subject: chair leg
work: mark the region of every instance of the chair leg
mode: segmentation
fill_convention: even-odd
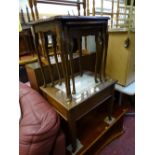
[[[135,112],[128,112],[124,115],[127,116],[135,116]],[[132,100],[132,97],[134,96],[129,96],[129,102],[130,104],[134,104],[136,103]],[[134,102],[134,103],[133,103],[133,102]]]
[[[119,106],[123,105],[122,104],[122,93],[120,91],[119,96]]]

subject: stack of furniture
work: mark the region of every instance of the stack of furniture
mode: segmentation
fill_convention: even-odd
[[[76,39],[78,44],[79,58],[79,63],[80,75],[82,76],[83,73],[81,60],[82,58],[82,36],[93,35],[95,36],[96,46],[96,57],[94,73],[94,78],[96,83],[98,82],[98,78],[100,82],[101,82],[105,80],[105,65],[107,52],[108,38],[108,28],[107,26],[108,22],[108,18],[104,17],[97,18],[95,17],[88,17],[82,16],[84,17],[72,16],[56,16],[58,17],[53,17],[43,20],[36,21],[31,23],[32,26],[35,45],[36,50],[38,53],[38,58],[44,82],[44,87],[46,87],[45,73],[44,72],[43,65],[41,60],[40,53],[38,47],[38,38],[34,37],[38,34],[43,35],[43,46],[45,50],[47,61],[49,68],[49,75],[51,79],[51,83],[53,86],[55,85],[53,77],[52,69],[52,65],[50,61],[50,57],[48,54],[48,50],[47,45],[48,47],[47,37],[46,33],[50,31],[53,37],[54,43],[53,41],[54,50],[54,54],[55,62],[57,66],[57,69],[59,77],[59,82],[61,82],[60,67],[58,60],[58,56],[56,52],[56,44],[58,47],[58,51],[60,51],[60,60],[62,63],[61,68],[62,66],[62,74],[64,79],[66,91],[67,98],[70,100],[72,97],[71,87],[70,82],[70,77],[72,80],[73,90],[72,90],[74,95],[76,91],[75,88],[74,70],[73,57],[73,39]]]
[[[69,132],[68,138],[73,152],[77,151],[77,142],[80,141],[83,146],[79,151],[79,154],[84,154],[92,151],[95,146],[96,148],[98,143],[102,138],[104,146],[105,145],[115,138],[123,133],[123,117],[126,111],[127,110],[120,107],[117,109],[114,105],[114,93],[116,81],[111,79],[107,81],[105,72],[108,44],[108,23],[109,17],[79,16],[57,16],[44,19],[39,19],[39,14],[37,8],[37,3],[46,3],[63,5],[66,4],[77,5],[78,9],[80,4],[82,3],[84,7],[84,16],[85,14],[85,1],[81,2],[58,1],[48,0],[50,1],[29,0],[33,21],[28,23],[31,29],[33,40],[35,50],[38,56],[38,63],[27,65],[28,77],[34,80],[29,82],[36,88],[36,90],[43,94],[46,99],[55,109],[67,124],[67,128]],[[95,39],[95,47],[96,51],[92,54],[88,53],[85,55],[82,48],[82,39],[87,37],[92,35]],[[52,49],[53,47],[52,55],[49,54],[49,41],[48,36],[50,35],[52,39]],[[97,108],[101,110],[104,106],[104,110],[95,112]],[[78,127],[82,126],[83,130]],[[33,8],[35,9],[35,13],[33,12]]]
[[[31,29],[32,36],[35,50],[38,56],[38,62],[26,66],[27,73],[32,87],[41,93],[46,99],[55,109],[66,123],[69,133],[67,134],[67,140],[71,145],[71,151],[74,152],[78,151],[79,154],[83,154],[93,152],[93,150],[101,141],[104,146],[123,133],[123,118],[126,110],[121,107],[115,107],[114,102],[114,97],[115,85],[117,81],[110,79],[107,80],[105,70],[106,72],[106,66],[108,43],[109,36],[108,29],[108,17],[80,16],[80,6],[82,3],[84,10],[84,15],[86,15],[86,1],[79,1],[75,2],[66,0],[67,1],[41,0],[29,0],[33,21],[29,22],[28,24]],[[43,3],[63,5],[77,6],[78,10],[78,16],[56,16],[45,19],[39,19],[39,15],[37,7],[37,3]],[[90,36],[94,36],[95,48],[94,53],[84,53],[85,49],[89,46],[86,40]],[[80,142],[83,147],[79,150],[77,143]],[[84,50],[83,41],[85,39],[85,48]],[[49,37],[51,38],[51,42],[49,42]],[[93,1],[93,2],[95,6],[95,1]],[[95,12],[93,9],[93,15]]]
[[[108,17],[98,17],[76,16],[57,16],[49,18],[35,21],[30,23],[32,27],[32,32],[36,50],[38,54],[38,58],[39,70],[33,75],[37,81],[38,77],[41,85],[40,90],[41,92],[47,100],[57,111],[63,119],[67,122],[69,134],[69,140],[71,144],[73,152],[77,150],[77,140],[78,138],[84,147],[80,151],[81,153],[85,153],[93,147],[100,138],[106,136],[107,133],[106,130],[111,133],[111,137],[104,140],[105,145],[110,141],[116,137],[123,133],[123,118],[125,111],[121,109],[115,113],[113,112],[114,98],[114,88],[116,81],[112,80],[106,80],[105,75],[105,67],[108,43]],[[79,136],[79,130],[77,126],[77,122],[83,122],[82,120],[88,115],[96,109],[103,105],[107,107],[103,114],[102,121],[97,122],[96,126],[100,126],[100,131],[87,141],[86,139],[91,136],[85,133],[83,138]],[[93,59],[86,59],[91,57],[86,57],[82,51],[82,38],[89,35],[95,36],[96,51],[93,55]],[[46,63],[43,62],[38,47],[38,39],[37,34],[42,35],[43,41],[43,46],[45,50],[45,57]],[[48,52],[48,48],[47,33],[52,35],[54,42],[53,46],[55,46],[52,60]],[[73,40],[77,41],[77,50],[74,54],[73,49]],[[88,64],[93,62],[93,66],[92,64],[91,67],[82,66],[85,64],[84,59]],[[29,66],[26,70],[33,71],[34,65]],[[96,128],[93,128],[92,134],[96,132]],[[104,119],[109,122],[112,122],[109,124],[104,122]],[[36,76],[39,75],[43,77],[41,78]],[[55,74],[57,74],[57,78],[55,79]],[[93,122],[93,116],[90,122]],[[115,128],[112,127],[115,123]]]

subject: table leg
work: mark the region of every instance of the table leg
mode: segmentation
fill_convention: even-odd
[[[104,81],[106,77],[105,71],[106,67],[107,50],[108,48],[108,41],[109,35],[108,31],[107,31],[103,33],[103,38],[104,44],[103,48],[104,47],[103,51],[104,49],[103,56],[103,64],[102,65],[103,75]],[[105,34],[104,35],[104,33],[105,33]]]
[[[48,53],[48,38],[47,33],[44,33],[44,36],[43,33],[41,33],[43,40],[43,45],[45,48],[45,52],[48,64],[49,73],[50,75],[49,74],[51,81],[53,87],[54,85],[54,79],[52,70],[52,66],[50,61],[50,57]]]
[[[119,106],[123,105],[122,104],[122,93],[120,91],[119,96]]]
[[[67,38],[68,38],[67,46],[69,47],[67,47],[69,51],[69,55],[70,69],[71,72],[72,84],[73,85],[72,88],[73,86],[72,93],[73,94],[77,93],[76,92],[75,83],[74,74],[74,70],[73,57],[73,44],[71,39],[69,35]]]
[[[65,34],[63,29],[62,26],[62,25],[59,27],[57,27],[57,35],[58,33],[57,37],[58,43],[60,50],[61,54],[62,68],[63,73],[65,81],[66,89],[66,93],[67,97],[66,102],[70,103],[70,102],[72,98],[70,87],[70,82],[69,69],[68,58],[68,54],[65,47],[66,47],[66,39],[65,41],[66,37],[65,39],[66,34],[65,36],[66,31],[65,30]]]
[[[34,58],[35,55],[34,46],[32,38],[33,38],[32,35],[31,31],[29,31],[29,37],[28,41],[30,46],[30,49]]]
[[[66,74],[66,88],[67,92],[66,90],[67,98],[67,102],[70,102],[72,98],[70,86],[70,79],[69,66],[68,53],[66,47],[65,50],[61,53],[64,53],[64,57],[63,61],[64,59],[64,63]]]
[[[95,37],[96,47],[96,55],[95,68],[95,82],[97,83],[98,82],[97,78],[97,74],[98,62],[98,49],[99,51],[98,42],[98,35],[96,33]]]
[[[99,78],[101,83],[104,79],[102,72],[103,73],[102,65],[103,59],[102,60],[103,56],[104,46],[103,45],[104,41],[103,40],[103,34],[102,36],[103,32],[102,30],[100,34],[99,32],[99,39],[98,43],[99,45],[97,46],[101,47],[99,49],[99,65],[98,63],[99,67]],[[104,61],[105,61],[105,60],[104,59]]]
[[[68,124],[70,133],[69,131],[71,139],[72,151],[73,152],[75,152],[77,147],[76,139],[77,137],[76,131],[76,127],[75,120],[72,119],[71,116],[72,115],[68,116]]]
[[[112,114],[114,102],[114,93],[109,100],[110,100],[108,103],[108,116],[110,122],[112,119]]]
[[[103,62],[102,61],[104,49],[103,42],[103,34],[102,36],[103,32],[101,30],[101,33],[96,33],[95,35],[96,49],[96,55],[95,70],[95,82],[98,82],[97,78],[97,74],[101,83],[104,79],[102,74],[103,70],[102,67],[102,63],[105,63]],[[105,61],[104,59],[103,61]]]
[[[59,79],[59,83],[61,84],[62,82],[61,77],[59,64],[57,55],[56,46],[57,42],[56,41],[56,36],[54,35],[52,35],[53,42],[53,46],[54,52],[53,50],[55,59],[58,75]]]
[[[77,38],[78,42],[78,46],[79,52],[79,61],[80,75],[82,76],[83,73],[82,68],[82,48],[81,44],[82,40],[81,41],[82,37],[83,36],[78,36],[78,40]]]
[[[39,51],[38,44],[39,44],[38,41],[38,36],[39,35],[35,34],[33,26],[31,29],[33,38],[34,46],[35,46],[35,50],[37,53],[38,58],[38,62],[40,66],[43,79],[43,87],[46,87],[46,83],[45,74],[42,63],[41,58]]]

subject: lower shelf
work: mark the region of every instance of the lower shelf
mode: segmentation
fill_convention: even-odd
[[[114,121],[109,124],[105,122],[105,119],[107,116],[104,108],[99,107],[99,108],[94,110],[84,117],[77,122],[77,128],[78,138],[81,143],[83,147],[78,151],[76,155],[81,155],[86,154],[84,155],[91,154],[95,154],[100,151],[100,150],[114,139],[123,134],[123,122],[124,114],[126,113],[127,109],[123,109],[119,107],[115,108],[113,115]]]

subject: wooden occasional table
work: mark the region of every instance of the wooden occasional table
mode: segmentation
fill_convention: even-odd
[[[78,93],[76,94],[78,95],[73,96],[72,101],[68,103],[65,99],[66,97],[65,90],[60,88],[60,90],[58,85],[54,87],[47,86],[46,88],[42,86],[40,91],[42,91],[44,96],[52,106],[54,106],[57,111],[68,123],[71,139],[73,151],[77,150],[76,149],[76,142],[77,136],[76,125],[76,121],[78,120],[97,107],[102,104],[107,100],[109,100],[108,109],[107,113],[109,117],[109,119],[111,119],[112,107],[113,106],[114,90],[115,81],[106,81],[106,82],[98,84],[90,85],[87,89],[83,88],[83,90]],[[83,78],[85,76],[89,75],[91,77],[91,73],[84,73],[83,77],[79,77],[79,78]],[[81,86],[84,83],[80,84],[78,82],[83,80],[76,81],[75,77],[76,84]]]
[[[73,153],[76,149],[76,142],[77,136],[76,125],[76,121],[109,99],[110,101],[108,105],[108,111],[109,120],[111,120],[112,107],[113,103],[115,81],[105,81],[105,68],[106,58],[108,43],[108,17],[67,16],[56,16],[44,20],[40,20],[30,23],[32,26],[32,34],[33,34],[36,51],[38,52],[38,59],[40,64],[41,70],[43,77],[44,84],[41,89],[45,97],[55,108],[58,112],[68,123],[71,139]],[[48,56],[47,45],[47,39],[45,35],[50,32],[52,35],[54,43],[54,47],[58,46],[58,51],[60,51],[62,72],[63,73],[62,84],[60,85],[53,81],[53,73],[51,64]],[[82,37],[90,36],[88,35],[92,35],[95,37],[96,49],[96,59],[93,72],[84,71],[82,65]],[[51,83],[47,84],[46,82],[45,75],[38,47],[37,45],[38,39],[36,39],[36,33],[43,37],[42,38],[47,59],[49,66],[49,75],[51,78]],[[77,41],[79,54],[79,67],[80,73],[76,76],[74,71],[73,54],[73,42],[74,38]],[[56,48],[54,48],[54,55],[56,64],[59,72],[60,65],[57,59]]]
[[[108,42],[108,17],[101,17],[81,16],[57,16],[49,18],[40,20],[33,22],[29,24],[32,25],[32,31],[34,39],[36,51],[38,52],[38,59],[40,64],[43,77],[44,81],[44,86],[46,86],[44,70],[43,69],[39,51],[38,47],[36,43],[38,42],[35,36],[37,36],[34,34],[40,34],[42,37],[43,42],[45,43],[47,42],[45,38],[44,38],[46,33],[50,31],[52,33],[54,44],[54,46],[58,45],[58,51],[60,51],[60,53],[62,64],[63,77],[65,82],[66,88],[67,99],[70,100],[72,99],[72,92],[75,93],[76,91],[75,87],[74,74],[74,66],[72,61],[73,57],[72,53],[73,47],[73,39],[76,39],[78,44],[79,56],[79,63],[80,73],[82,76],[83,72],[81,63],[82,51],[82,37],[91,35],[95,36],[96,50],[96,58],[94,74],[95,80],[97,83],[99,78],[100,81],[104,80],[105,76],[105,67]],[[54,84],[52,72],[52,68],[50,65],[50,61],[48,57],[47,55],[49,65],[49,75],[51,78],[51,82],[53,86]],[[56,68],[60,67],[57,60],[56,50],[55,48],[54,52],[56,63],[58,67]],[[73,89],[71,92],[70,78],[72,79],[73,83]],[[44,48],[45,50],[46,56],[47,54],[47,45],[45,44]]]

